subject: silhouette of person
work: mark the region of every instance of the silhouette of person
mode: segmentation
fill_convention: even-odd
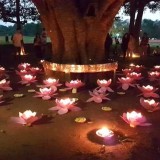
[[[125,33],[123,37],[122,38],[121,48],[122,50],[123,55],[123,59],[125,59],[127,54],[128,45],[130,37],[130,34],[129,33]]]
[[[113,42],[111,35],[108,33],[106,37],[105,44],[105,58],[108,59],[110,54],[111,47]]]
[[[141,51],[141,55],[142,57],[146,57],[147,56],[147,52],[148,48],[149,38],[146,32],[144,32],[144,33],[141,40],[140,45]]]

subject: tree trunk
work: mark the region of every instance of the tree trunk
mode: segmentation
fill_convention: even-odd
[[[133,33],[134,30],[135,18],[136,9],[135,0],[132,0],[130,3],[130,17],[129,30],[130,33]]]
[[[17,23],[16,21],[17,27],[17,29],[21,29],[21,25],[20,16],[20,0],[16,0],[16,19]]]
[[[136,1],[132,0],[130,3],[130,19],[129,32],[133,34],[133,38],[135,39],[134,41],[135,43],[131,45],[134,45],[133,49],[134,48],[135,48],[135,52],[138,52],[139,48],[139,39],[141,26],[143,13],[145,4],[144,2],[140,2],[136,7],[135,2]],[[136,10],[137,12],[137,16],[135,16]]]
[[[40,13],[42,21],[50,37],[52,42],[53,52],[53,58],[55,62],[62,63],[82,64],[97,63],[102,63],[105,61],[104,56],[105,58],[104,51],[104,44],[107,34],[109,30],[112,25],[114,18],[122,4],[124,0],[109,0],[111,1],[103,0],[99,1],[99,0],[56,0],[33,0],[37,8]]]

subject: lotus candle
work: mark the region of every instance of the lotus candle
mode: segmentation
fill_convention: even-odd
[[[4,67],[0,67],[0,78],[5,72],[5,68]]]
[[[127,90],[129,87],[130,86],[135,87],[134,83],[133,85],[132,82],[133,84],[133,79],[129,77],[124,78],[126,77],[122,77],[117,79],[119,80],[118,84],[119,82],[121,86],[119,87],[122,87],[123,90]]]
[[[160,76],[160,72],[156,71],[154,72],[148,72],[150,82],[151,81],[159,80]]]
[[[35,74],[41,71],[39,67],[33,67],[29,68],[32,74]]]
[[[140,98],[140,104],[146,109],[150,112],[157,111],[155,110],[160,110],[160,106],[158,106],[159,104],[159,102],[155,102],[155,101],[156,100],[152,99],[147,100],[149,99]]]
[[[122,119],[127,123],[131,126],[129,127],[144,126],[148,126],[152,124],[150,123],[146,123],[146,118],[139,112],[133,111],[131,112],[123,113]]]
[[[141,74],[142,73],[130,72],[132,73],[128,73],[127,76],[128,77],[129,77],[135,80],[139,80],[142,79]]]
[[[0,89],[2,90],[9,91],[13,89],[10,87],[10,81],[6,81],[6,79],[2,79],[4,80],[0,80]]]
[[[143,95],[144,97],[148,97],[159,98],[159,95],[155,93],[153,93],[159,89],[157,88],[152,87],[154,86],[149,85],[145,86],[141,86],[143,87],[138,86],[137,85],[138,89],[143,93],[139,95]]]
[[[114,135],[113,131],[112,131],[105,127],[102,128],[96,131],[96,135],[97,135],[104,138],[109,138],[113,136]]]
[[[57,86],[55,87],[60,86],[62,85],[60,84],[59,83],[59,79],[47,78],[49,79],[43,80],[43,84],[44,83],[46,87]]]
[[[19,113],[19,117],[11,117],[12,121],[14,121],[14,122],[29,126],[34,122],[38,120],[39,119],[36,115],[36,112],[32,112],[31,110],[26,110],[26,111],[22,113],[20,111]]]
[[[22,63],[18,65],[18,68],[21,70],[26,70],[30,68],[28,67],[32,66],[28,63]]]
[[[48,87],[44,88],[40,88],[40,90],[39,88],[40,92],[36,92],[37,95],[33,96],[36,97],[40,97],[44,100],[49,100],[50,99],[55,95],[57,95],[57,93],[54,93],[58,90],[57,89],[54,85],[52,88],[46,88]]]
[[[22,84],[29,84],[33,83],[37,81],[36,78],[37,77],[30,74],[26,74],[28,75],[22,75],[21,78],[22,80],[19,82]]]
[[[66,82],[65,85],[69,88],[67,89],[72,89],[72,93],[77,93],[77,88],[78,88],[84,85],[85,84],[80,81],[82,80],[77,80],[79,79],[75,80],[71,80],[70,82]]]
[[[131,67],[135,67],[135,64],[131,63],[130,66]]]
[[[92,91],[94,92],[89,91],[89,93],[92,97],[87,100],[87,102],[92,102],[93,101],[97,103],[100,103],[104,100],[111,100],[108,98],[107,97],[108,94],[100,93],[99,91],[95,90]]]
[[[99,90],[103,90],[105,93],[105,91],[114,92],[109,86],[111,84],[112,80],[110,78],[108,81],[104,79],[103,80],[99,80],[98,78],[97,83],[100,88]]]
[[[126,76],[127,74],[132,72],[132,69],[122,69],[122,71]]]
[[[20,76],[22,76],[28,74],[28,71],[24,70],[19,70],[21,71],[16,71],[16,74]]]
[[[55,111],[53,110],[58,110],[58,114],[62,115],[63,114],[67,113],[69,110],[73,111],[77,111],[81,110],[79,107],[75,106],[75,100],[68,98],[64,98],[66,99],[56,99],[56,101],[55,101],[57,105],[56,106],[49,109],[50,110]]]
[[[156,65],[155,67],[154,65],[154,70],[159,71],[160,71],[160,65]]]

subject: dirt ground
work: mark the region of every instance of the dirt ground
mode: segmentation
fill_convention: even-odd
[[[90,96],[88,92],[87,84],[75,94],[71,93],[71,91],[61,92],[59,90],[57,97],[69,97],[78,98],[77,105],[83,110],[76,112],[69,112],[63,115],[59,115],[55,112],[47,110],[51,107],[55,106],[55,97],[51,100],[45,101],[39,98],[34,98],[34,93],[28,93],[29,88],[38,91],[37,84],[42,84],[42,80],[45,76],[45,73],[39,75],[37,83],[30,86],[23,86],[17,82],[21,79],[16,75],[14,70],[7,69],[7,73],[11,82],[11,86],[13,87],[13,91],[4,92],[5,103],[1,104],[0,109],[0,160],[160,160],[160,111],[149,113],[140,105],[138,96],[139,92],[137,88],[131,88],[127,90],[125,95],[121,95],[117,94],[117,84],[112,84],[112,88],[114,89],[114,93],[109,94],[110,101],[104,101],[103,103],[97,104],[93,102],[87,103],[85,102]],[[152,122],[152,126],[132,128],[122,120],[121,116],[123,113],[132,110],[136,110],[142,112],[142,114],[146,116],[148,122]],[[29,127],[14,123],[9,118],[18,116],[18,112],[23,112],[28,109],[31,109],[32,111],[36,111],[39,116],[43,114],[43,119]],[[113,143],[104,143],[103,139],[97,137],[94,131],[104,126],[106,126],[115,132],[116,142],[113,137]],[[136,64],[142,64],[146,66],[145,70],[147,71],[155,65],[160,65],[160,57],[151,57],[145,61],[134,60]],[[121,68],[125,68],[132,62],[130,61],[124,62],[119,59],[119,68],[117,72],[117,77],[121,75]],[[75,122],[74,119],[81,116],[87,118],[87,122],[80,124]],[[105,106],[111,107],[112,111],[108,112],[101,110]],[[25,97],[17,98],[13,97],[18,93],[23,93]],[[145,77],[140,83],[140,84],[148,83]],[[160,94],[158,89],[158,94]]]

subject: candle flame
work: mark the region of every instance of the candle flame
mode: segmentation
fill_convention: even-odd
[[[102,128],[96,131],[96,134],[101,137],[108,137],[108,138],[113,136],[114,134],[112,133],[114,132],[105,127]]]

